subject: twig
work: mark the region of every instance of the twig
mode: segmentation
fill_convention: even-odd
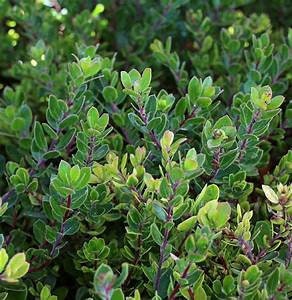
[[[251,248],[250,244],[241,237],[239,239],[238,237],[238,242],[242,249],[245,255],[249,258],[253,265],[256,261],[256,260]]]
[[[195,117],[197,109],[198,108],[194,107],[191,112],[192,113],[187,114],[187,115],[184,120],[181,121],[179,125],[179,129],[184,126],[187,121],[192,118]]]
[[[292,254],[292,234],[290,234],[287,246],[288,246],[287,254],[286,257],[285,264],[286,268],[288,268],[291,262]]]
[[[62,221],[60,230],[59,235],[57,239],[53,245],[50,255],[53,256],[55,255],[57,249],[60,245],[62,241],[64,233],[65,228],[64,227],[65,223],[67,220],[70,214],[71,203],[72,199],[71,200],[71,195],[68,195],[66,203],[66,210]]]
[[[174,288],[168,299],[169,300],[174,300],[176,297],[176,295],[179,290],[181,286],[181,285],[178,281]],[[191,263],[189,263],[183,272],[182,276],[181,274],[181,279],[185,279],[187,277],[189,269],[190,269],[191,265]]]
[[[165,255],[164,254],[166,247],[168,243],[168,239],[170,231],[170,230],[166,228],[164,231],[163,237],[163,241],[161,246],[160,247],[160,254],[159,258],[157,274],[156,275],[154,287],[156,291],[159,289],[160,285],[162,268],[162,265],[165,259]],[[169,221],[172,217],[172,209],[171,205],[168,209],[167,221]]]
[[[160,248],[160,253],[159,257],[158,268],[156,276],[154,285],[154,289],[157,291],[159,289],[160,285],[162,269],[162,265],[165,260],[165,251],[168,244],[168,240],[170,232],[170,229],[166,228],[165,228],[163,236],[163,240],[161,245]],[[173,208],[171,204],[171,202],[173,199],[175,195],[175,192],[179,183],[177,182],[173,184],[173,192],[169,198],[169,205],[167,209],[167,212],[166,223],[172,220],[173,214]]]
[[[219,146],[219,148],[215,148],[217,149],[214,151],[212,163],[213,168],[211,176],[211,179],[210,180],[215,178],[216,177],[218,173],[220,168],[220,163],[222,150]]]
[[[246,134],[251,134],[253,130],[254,125],[260,116],[260,110],[257,110],[254,114],[252,118],[251,122],[248,126],[246,132]],[[238,160],[239,160],[239,162],[243,159],[245,150],[246,150],[248,144],[248,140],[246,137],[241,143],[239,149],[240,152]]]
[[[149,122],[145,110],[143,106],[139,105],[139,111],[138,109],[141,118],[146,126],[147,126]],[[156,145],[158,149],[162,149],[161,148],[160,142],[158,138],[153,130],[149,130],[149,134],[151,139],[155,145]]]
[[[93,160],[93,154],[94,156],[96,138],[94,137],[90,137],[89,142],[89,149],[87,158],[85,164],[87,165],[85,166],[90,166],[92,164]]]
[[[14,193],[16,192],[14,188],[8,191],[1,197],[2,201],[2,204],[6,203],[13,194]]]

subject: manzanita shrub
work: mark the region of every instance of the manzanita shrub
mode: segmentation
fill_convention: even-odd
[[[130,300],[219,299],[282,300],[292,298],[292,198],[291,103],[292,31],[288,19],[278,20],[277,13],[290,16],[292,10],[290,1],[230,1],[226,0],[202,1],[100,1],[5,1],[0,1],[0,47],[1,51],[0,154],[0,299],[77,299]]]

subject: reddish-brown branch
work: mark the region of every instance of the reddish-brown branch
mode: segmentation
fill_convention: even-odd
[[[186,116],[184,120],[181,121],[179,125],[179,129],[184,126],[186,122],[194,117],[195,117],[196,113],[196,108],[194,107],[192,111]]]
[[[152,141],[157,147],[158,149],[162,149],[161,148],[160,142],[158,138],[153,130],[149,130],[149,135]],[[148,118],[146,114],[145,110],[143,106],[139,106],[139,113],[141,118],[145,125],[146,126],[147,126],[149,122],[148,123]]]
[[[57,249],[60,245],[62,241],[64,234],[64,227],[65,223],[69,217],[70,213],[71,203],[71,195],[68,195],[66,203],[66,210],[62,221],[60,230],[59,235],[54,244],[53,245],[50,255],[53,256],[55,255]]]
[[[177,283],[174,288],[168,299],[169,300],[174,300],[176,298],[176,294],[177,294],[181,286],[180,283]],[[181,279],[185,279],[187,277],[189,270],[191,266],[191,264],[189,263],[183,272],[182,276],[181,274]]]

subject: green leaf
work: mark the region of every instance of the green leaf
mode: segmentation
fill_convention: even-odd
[[[99,113],[97,109],[93,106],[89,109],[89,110],[87,114],[87,121],[90,128],[96,128],[96,125],[99,118]]]
[[[141,297],[138,289],[136,289],[134,293],[134,297],[133,300],[141,300]]]
[[[270,275],[267,281],[267,288],[268,292],[270,295],[273,294],[279,285],[280,277],[280,273],[278,268],[276,268]]]
[[[175,114],[176,116],[180,116],[184,115],[185,112],[188,106],[188,102],[186,98],[181,98],[177,103],[175,107]]]
[[[195,290],[194,291],[194,298],[197,299],[203,300],[207,300],[207,296],[203,288],[201,286],[199,287]]]
[[[80,208],[85,201],[86,201],[88,193],[88,189],[86,188],[83,189],[78,191],[76,191],[72,196],[72,201],[71,208],[74,209]]]
[[[40,220],[36,220],[33,224],[33,231],[34,237],[39,244],[42,244],[40,243],[44,242],[45,236],[44,237],[45,228],[45,224],[42,220],[38,219]]]
[[[273,230],[272,228],[272,224],[268,221],[257,221],[254,227],[253,234],[254,238],[253,238],[257,246],[261,249],[266,247],[268,243],[268,240],[272,239]]]
[[[41,149],[47,149],[47,143],[43,130],[42,125],[37,121],[35,122],[34,131],[34,138],[36,143],[40,150]]]
[[[16,172],[16,176],[18,177],[19,181],[25,185],[27,185],[29,182],[29,174],[27,170],[23,168],[19,168]]]
[[[208,202],[199,210],[198,215],[198,221],[202,224],[206,226],[208,226],[215,229],[219,229],[225,226],[225,225],[229,219],[231,214],[231,209],[230,205],[226,202],[218,202],[217,200],[213,200]]]
[[[75,134],[76,130],[75,128],[71,128],[73,129],[69,129],[65,134],[66,135],[61,136],[59,141],[57,145],[56,144],[56,149],[61,150],[68,146],[72,140]]]
[[[210,77],[212,76],[209,76],[205,78],[203,82],[203,88],[205,89],[211,86],[212,86],[213,82],[212,78]]]
[[[70,174],[71,166],[66,161],[62,160],[61,161],[58,168],[58,175],[60,178],[65,184],[69,186],[71,182],[70,181]]]
[[[197,154],[195,149],[193,148],[189,150],[188,150],[185,161],[184,162],[184,169],[187,171],[195,171],[198,167]]]
[[[154,223],[152,223],[150,227],[150,233],[152,237],[156,244],[159,244],[157,245],[161,246],[163,240],[163,236],[159,230],[156,224]]]
[[[235,287],[234,278],[230,275],[228,275],[224,277],[223,284],[223,288],[227,295],[232,293],[234,291]]]
[[[85,58],[82,58],[79,62],[81,68],[85,76],[86,77],[90,77],[98,73],[101,67],[101,64],[99,60],[91,60],[91,58],[89,56]]]
[[[165,149],[171,148],[170,147],[173,142],[174,136],[173,132],[172,132],[168,130],[166,131],[165,131],[161,140],[160,139],[161,147]]]
[[[26,258],[24,253],[17,253],[12,257],[7,265],[4,273],[5,279],[6,281],[11,282],[16,282],[28,272],[29,268],[29,263],[26,262]]]
[[[61,152],[57,150],[50,150],[52,151],[47,151],[43,156],[43,158],[47,160],[59,157],[61,154]]]
[[[52,139],[57,139],[58,137],[57,133],[46,123],[42,123],[42,126],[44,130],[49,136]]]
[[[215,129],[221,129],[223,127],[228,127],[233,126],[233,122],[232,121],[228,115],[226,115],[222,117],[217,120],[213,127]]]
[[[184,176],[184,172],[183,172],[182,168],[178,167],[173,167],[173,168],[169,170],[169,174],[172,182],[176,182],[180,181],[183,177]]]
[[[12,130],[16,131],[18,132],[23,130],[25,126],[25,119],[20,117],[16,117],[16,118],[12,120],[11,126]]]
[[[79,78],[83,75],[82,72],[81,68],[79,66],[76,62],[72,62],[74,63],[69,64],[69,72],[72,78],[75,79]]]
[[[129,73],[129,75],[131,79],[132,84],[135,84],[135,82],[139,82],[141,78],[141,76],[139,72],[135,69],[132,69]]]
[[[9,258],[7,253],[5,249],[3,247],[0,251],[0,273],[2,273],[8,261],[8,257]]]
[[[167,198],[170,196],[171,192],[172,191],[170,186],[166,178],[163,178],[160,184],[160,193],[162,197]]]
[[[219,198],[219,194],[220,192],[218,186],[214,184],[208,185],[210,186],[205,185],[203,189],[199,195],[197,197],[194,204],[194,206],[197,210],[200,206],[201,207],[206,203],[213,200],[218,200]]]
[[[279,203],[279,199],[277,195],[272,188],[266,185],[262,185],[262,188],[265,194],[265,195],[269,201],[275,204],[278,204]]]
[[[138,181],[137,177],[133,174],[129,175],[129,176],[126,182],[127,186],[129,186],[129,187],[137,185],[139,181]]]
[[[223,228],[229,219],[231,214],[231,208],[228,202],[219,202],[217,206],[217,211],[214,217],[213,222],[215,223],[216,227],[217,228]]]
[[[220,163],[220,169],[224,170],[228,168],[237,158],[239,156],[239,152],[237,147],[236,149],[231,150],[226,153],[225,154],[221,156]]]
[[[215,87],[211,86],[206,87],[203,91],[203,96],[205,97],[212,98],[210,97],[214,96],[215,92]]]
[[[142,75],[140,83],[140,87],[142,91],[143,91],[148,88],[151,82],[151,77],[152,77],[151,73],[151,69],[149,68],[145,68],[142,74]]]
[[[197,105],[203,108],[205,108],[209,106],[211,106],[209,105],[213,102],[212,101],[210,97],[199,97],[197,100]]]
[[[121,71],[121,79],[123,86],[127,89],[131,89],[132,85],[132,83],[131,78],[127,72],[123,71]]]
[[[104,131],[107,126],[109,122],[109,115],[107,114],[102,114],[100,118],[97,120],[96,125],[96,130],[97,128],[100,132]]]
[[[80,175],[80,169],[78,165],[74,166],[70,169],[70,181],[73,186],[76,182],[77,183],[78,180]]]
[[[129,89],[123,89],[123,92],[128,95],[132,97],[133,98],[137,98],[139,97],[139,93],[136,91]]]
[[[73,114],[68,116],[64,119],[63,119],[59,126],[60,126],[60,128],[64,129],[68,128],[72,126],[77,122],[78,122],[79,118],[76,114]]]
[[[42,289],[40,295],[40,300],[48,300],[50,296],[51,295],[49,286],[45,285]]]
[[[119,288],[117,289],[115,289],[111,297],[111,300],[122,300],[126,299],[124,297],[123,291]]]
[[[180,223],[177,227],[177,229],[180,231],[184,231],[182,232],[188,231],[194,228],[195,224],[197,220],[197,217],[195,216],[193,216],[189,218]]]
[[[56,241],[57,235],[57,231],[56,229],[51,227],[47,225],[46,224],[46,229],[44,233],[45,234],[45,238],[48,242],[52,243]]]
[[[202,90],[202,84],[200,80],[196,77],[194,76],[190,81],[188,85],[188,94],[192,103],[196,103],[197,98],[201,96]]]
[[[253,265],[249,267],[248,268],[245,273],[243,277],[251,283],[253,283],[260,277],[261,273],[261,272],[258,267],[259,266]]]
[[[283,102],[285,98],[283,96],[279,95],[280,96],[277,96],[271,99],[271,102],[267,105],[267,109],[272,110],[272,109],[276,109],[281,106],[281,105]]]
[[[9,283],[1,284],[0,282],[1,288],[0,299],[3,300],[26,300],[27,298],[27,288],[25,284],[21,284]],[[2,297],[3,295],[3,299]]]
[[[80,227],[80,223],[76,217],[72,217],[72,218],[67,219],[65,223],[64,224],[64,230],[63,234],[66,235],[73,235],[77,232],[78,232]]]
[[[59,102],[57,98],[55,96],[51,95],[49,98],[48,103],[48,111],[50,115],[51,115],[54,120],[58,120],[61,116],[62,114],[62,110],[59,104]]]
[[[167,214],[164,208],[159,205],[159,204],[154,202],[153,205],[153,209],[154,213],[160,220],[165,221],[166,221],[167,217]]]
[[[114,87],[110,86],[105,86],[107,87],[104,87],[102,92],[103,96],[106,101],[106,102],[111,103],[115,101],[118,97],[118,95],[117,91]]]
[[[134,113],[129,113],[128,116],[129,120],[133,126],[140,130],[142,129],[142,126],[144,126],[144,122]]]
[[[59,178],[54,178],[51,182],[51,183],[54,188],[61,196],[65,197],[73,193],[73,189],[70,187],[64,186],[63,180],[62,182]]]
[[[161,117],[156,117],[152,119],[151,120],[147,125],[147,127],[149,130],[153,130],[155,129],[160,125],[161,121]]]
[[[122,269],[120,274],[116,280],[115,281],[114,286],[115,288],[119,287],[124,283],[128,276],[129,270],[128,272],[129,268],[127,263],[123,263],[122,265]]]
[[[74,184],[74,188],[77,190],[80,190],[87,186],[87,185],[89,182],[91,173],[90,168],[86,167],[85,167],[80,170],[80,176],[77,183]]]
[[[209,35],[205,37],[203,41],[201,50],[202,52],[206,52],[211,49],[211,48],[213,44],[213,38]]]

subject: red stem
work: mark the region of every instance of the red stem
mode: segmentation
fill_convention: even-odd
[[[174,288],[171,294],[168,299],[169,300],[174,300],[176,296],[176,295],[179,290],[181,286],[180,283],[177,283]],[[181,279],[185,279],[187,277],[189,269],[190,269],[191,265],[190,263],[189,263],[183,272],[182,276],[181,274]]]
[[[246,134],[251,134],[253,130],[253,128],[260,115],[260,110],[257,110],[254,114],[250,124],[248,126],[246,132]],[[240,153],[238,160],[239,158],[239,162],[243,159],[244,155],[244,153],[248,145],[248,141],[249,140],[245,139],[241,142],[239,149]]]
[[[60,230],[59,235],[57,239],[53,245],[50,255],[53,256],[55,255],[57,248],[61,243],[63,238],[64,230],[64,225],[69,216],[70,212],[71,203],[72,199],[71,200],[71,195],[68,195],[66,205],[66,211],[63,217]]]

